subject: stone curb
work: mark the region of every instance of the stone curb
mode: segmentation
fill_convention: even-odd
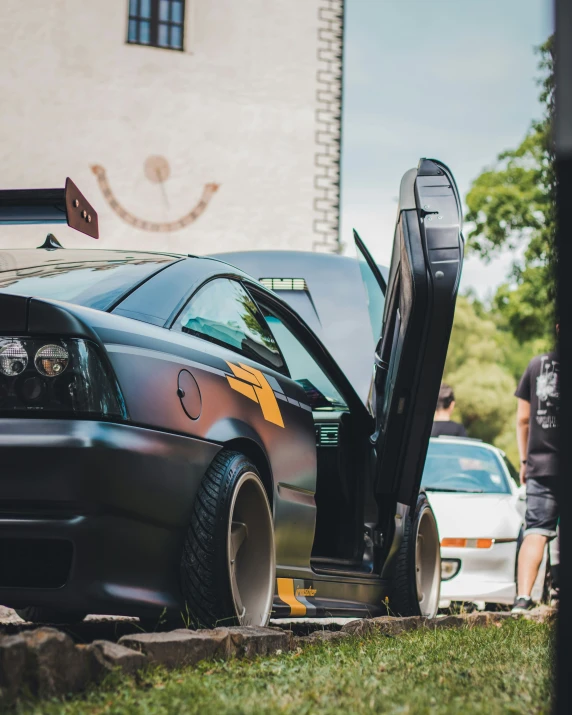
[[[526,613],[496,612],[478,612],[439,617],[431,619],[417,616],[407,617],[397,617],[387,616],[353,621],[343,626],[340,632],[352,635],[362,636],[374,633],[382,633],[392,637],[402,633],[423,628],[438,629],[498,625],[507,620],[521,618],[542,623],[550,623],[555,621],[557,610],[546,606],[539,606]],[[298,640],[308,641],[309,636]]]
[[[53,628],[43,627],[14,635],[0,636],[0,709],[12,702],[24,691],[40,698],[72,694],[82,691],[91,683],[98,683],[109,673],[117,670],[126,674],[135,674],[151,664],[172,668],[190,666],[204,660],[239,658],[251,658],[281,653],[293,649],[293,634],[280,628],[237,627],[195,631],[183,629],[167,632],[133,634],[121,637],[118,643],[100,640],[84,645],[75,645],[70,636]]]
[[[353,621],[344,625],[340,631],[317,630],[307,636],[294,637],[292,632],[275,627],[235,627],[196,631],[179,629],[170,632],[140,633],[121,637],[118,643],[102,640],[97,640],[87,645],[75,645],[70,636],[53,628],[46,627],[5,636],[0,635],[0,709],[13,702],[24,690],[39,698],[66,695],[82,691],[91,683],[100,682],[109,672],[118,671],[127,674],[135,674],[152,664],[175,668],[194,665],[204,660],[239,658],[251,658],[276,654],[318,643],[337,642],[349,637],[381,633],[391,636],[424,628],[437,629],[499,625],[507,619],[523,618],[542,623],[552,623],[556,617],[556,609],[540,606],[524,614],[500,613],[475,613],[429,619],[422,617],[394,617],[388,616]]]

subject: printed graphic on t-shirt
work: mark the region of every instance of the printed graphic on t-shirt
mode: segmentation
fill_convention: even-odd
[[[538,401],[536,416],[536,421],[539,426],[544,429],[556,428],[558,425],[558,419],[554,412],[558,410],[559,392],[559,364],[549,356],[541,356],[540,373],[536,379],[536,393]]]

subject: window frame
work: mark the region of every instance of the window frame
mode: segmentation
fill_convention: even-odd
[[[210,277],[195,288],[179,310],[173,320],[170,321],[169,330],[179,334],[193,337],[229,350],[264,367],[290,378],[290,374],[286,361],[278,343],[276,343],[278,353],[282,359],[283,367],[279,368],[260,357],[255,358],[250,355],[246,354],[240,349],[234,346],[206,335],[196,335],[186,332],[179,327],[179,322],[181,317],[199,292],[215,281],[220,280],[231,281],[237,283],[245,292],[255,305],[258,312],[257,319],[273,338],[275,340],[272,332],[266,321],[257,301],[248,287],[240,277],[235,275],[219,274]]]
[[[300,343],[337,391],[345,402],[346,407],[343,411],[347,411],[368,422],[370,419],[366,409],[353,389],[347,378],[311,329],[292,310],[287,304],[279,303],[269,290],[268,292],[261,284],[242,281],[263,315],[262,306],[280,320]],[[277,345],[280,350],[290,378],[292,379],[287,362],[283,355],[279,344]],[[323,354],[322,360],[319,356],[320,350]]]
[[[126,44],[180,52],[185,52],[185,36],[186,0],[175,0],[180,2],[182,11],[180,23],[169,20],[165,21],[160,19],[160,4],[161,0],[148,0],[150,5],[150,13],[149,17],[145,17],[140,14],[142,0],[127,0],[127,29]],[[180,28],[181,34],[181,47],[170,45],[159,44],[159,32],[161,24],[167,26],[169,43],[171,40],[172,28],[176,27]],[[141,22],[149,22],[149,42],[141,42],[140,35]],[[130,39],[130,30],[131,22],[136,22],[136,40]],[[136,14],[131,14],[132,2],[136,3]],[[169,10],[171,13],[171,4],[174,0],[167,0],[169,3]]]

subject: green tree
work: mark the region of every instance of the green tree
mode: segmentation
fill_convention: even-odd
[[[461,295],[458,300],[453,328],[444,373],[444,380],[453,387],[456,397],[456,417],[460,419],[467,429],[469,436],[482,439],[487,442],[498,444],[499,437],[507,432],[508,425],[514,423],[515,400],[513,396],[517,380],[507,363],[508,345],[502,342],[513,337],[499,331],[493,319],[483,311],[479,303]],[[502,446],[513,458],[516,448],[515,438],[513,434],[513,440],[504,440]]]
[[[493,311],[489,311],[472,296],[459,296],[443,379],[454,388],[457,403],[455,419],[462,421],[471,437],[480,438],[503,449],[516,465],[518,461],[515,428],[516,400],[514,396],[516,385],[523,373],[531,356],[548,348],[545,338],[521,343],[508,331],[502,328],[502,319]]]
[[[466,219],[474,225],[468,234],[469,249],[487,260],[505,248],[521,252],[522,258],[515,261],[510,281],[500,287],[493,301],[493,308],[502,320],[500,327],[510,331],[520,342],[537,338],[552,339],[555,309],[555,195],[556,185],[552,136],[552,121],[554,106],[554,45],[552,37],[539,48],[540,58],[539,68],[543,74],[540,98],[545,108],[544,116],[540,121],[534,122],[521,144],[517,148],[500,153],[495,165],[482,173],[473,183],[466,197],[468,211]]]

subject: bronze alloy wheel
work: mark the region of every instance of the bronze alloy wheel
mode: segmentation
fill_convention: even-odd
[[[231,504],[227,541],[228,568],[235,613],[241,625],[267,625],[271,613],[274,589],[275,557],[272,516],[266,493],[259,477],[254,472],[244,472],[235,487]]]
[[[204,476],[195,500],[192,516],[184,546],[180,572],[181,591],[191,623],[196,627],[226,626],[235,624],[261,626],[267,625],[271,613],[275,581],[275,548],[272,511],[266,490],[254,464],[241,453],[223,450],[215,458]]]
[[[399,549],[395,556],[388,575],[390,580],[388,596],[389,611],[392,615],[405,616],[419,616],[434,617],[437,613],[440,598],[441,572],[440,540],[435,516],[425,493],[420,493],[415,508],[405,519],[403,535]]]
[[[440,595],[441,563],[439,537],[433,510],[427,509],[421,515],[418,526],[416,545],[416,557],[415,561],[417,596],[419,604],[420,616],[434,617],[437,613]]]

